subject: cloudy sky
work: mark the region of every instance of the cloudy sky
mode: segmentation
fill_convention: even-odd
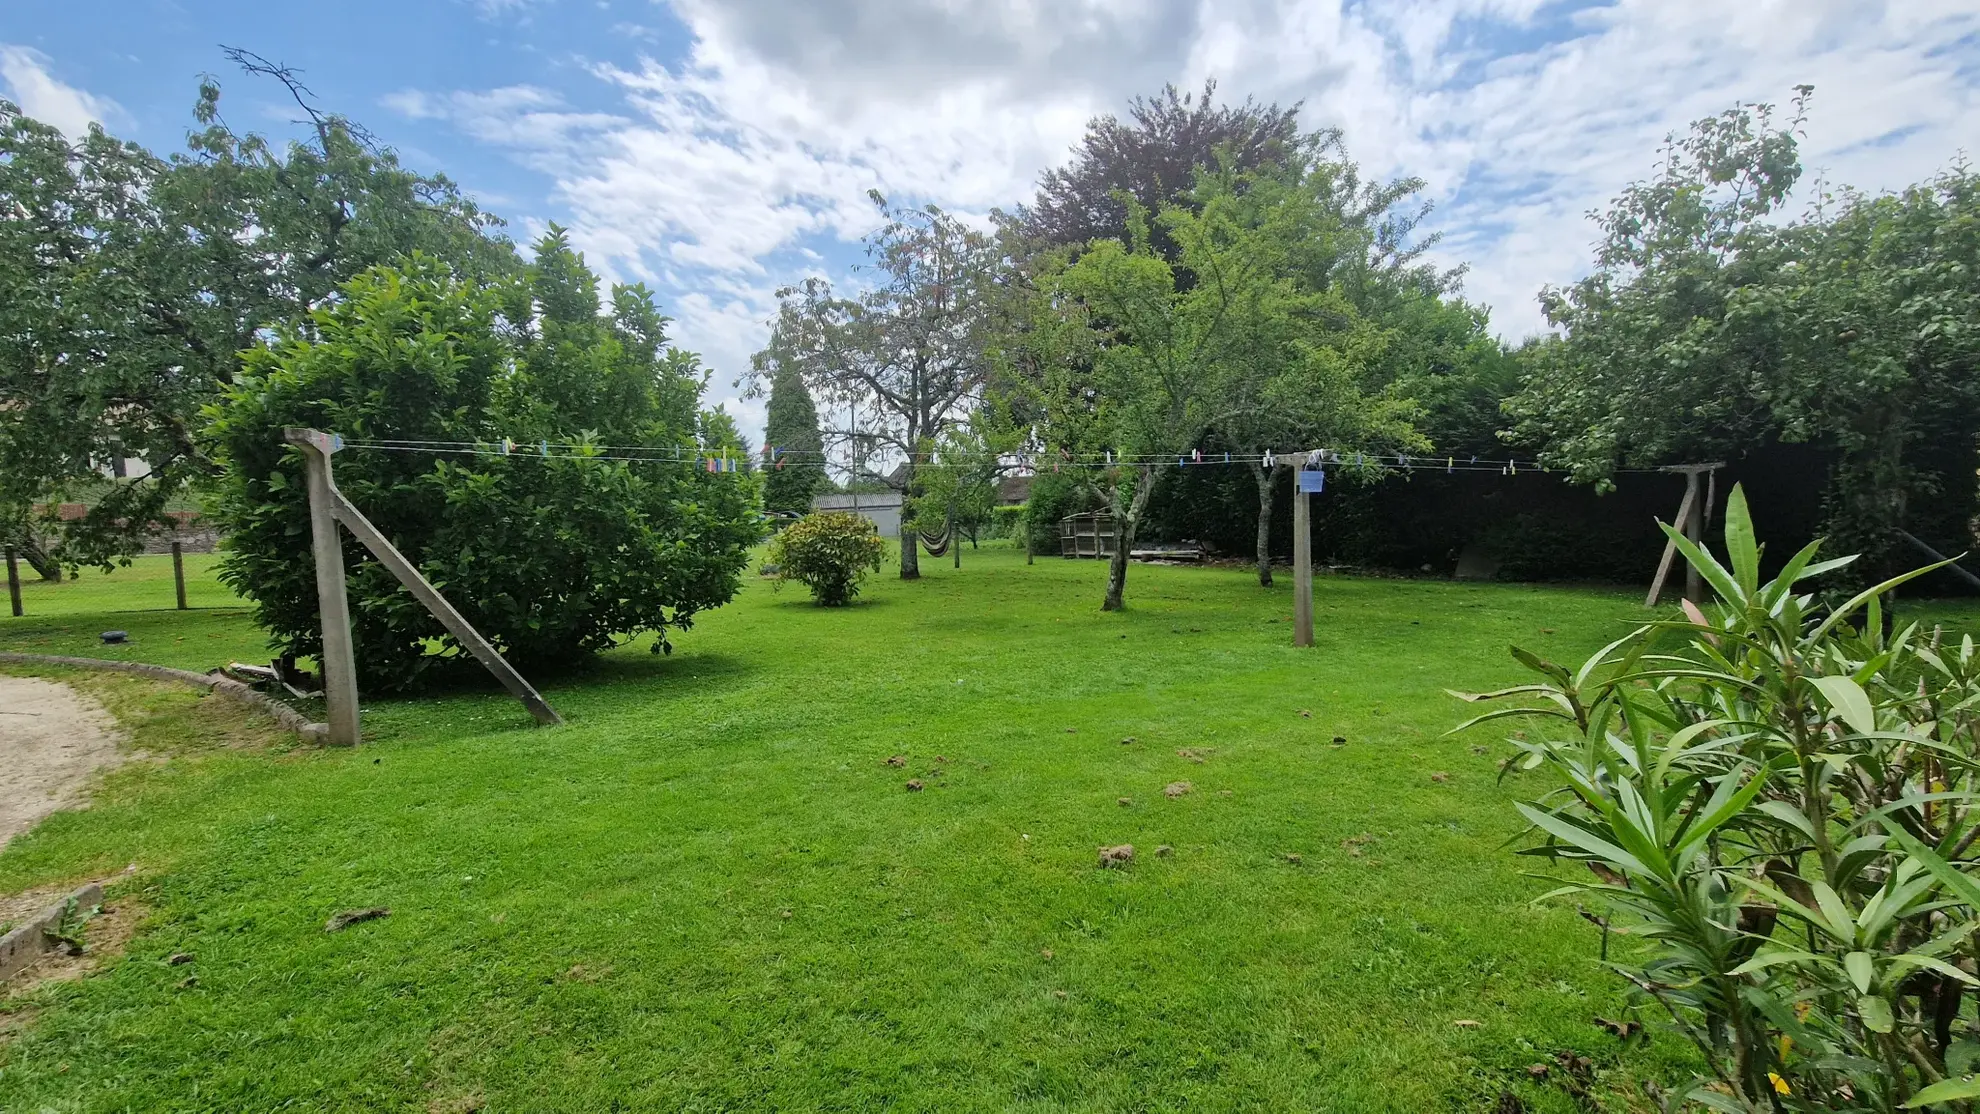
[[[1827,180],[1881,190],[1919,180],[1980,145],[1980,0],[1376,0],[351,0],[332,6],[220,0],[13,0],[0,15],[0,92],[67,130],[95,121],[161,150],[181,142],[200,73],[221,77],[230,121],[278,133],[293,126],[274,89],[229,72],[217,44],[240,45],[301,68],[325,105],[365,121],[412,165],[454,176],[525,238],[553,220],[569,226],[594,266],[659,290],[681,342],[705,354],[720,398],[763,338],[777,287],[811,272],[853,282],[859,237],[875,224],[866,190],[977,214],[1029,198],[1041,170],[1062,161],[1091,115],[1121,111],[1131,96],[1216,79],[1222,96],[1302,103],[1307,126],[1344,126],[1351,153],[1374,171],[1426,178],[1446,262],[1469,264],[1468,295],[1491,306],[1499,333],[1517,339],[1542,327],[1533,296],[1543,283],[1571,280],[1584,268],[1592,232],[1584,213],[1650,169],[1663,134],[1741,101],[1786,101],[1800,82],[1816,86],[1804,162]]]

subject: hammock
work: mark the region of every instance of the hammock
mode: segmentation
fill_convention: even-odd
[[[940,534],[931,534],[925,531],[917,531],[921,543],[931,557],[940,557],[946,555],[954,539],[954,533],[951,523],[945,519]]]

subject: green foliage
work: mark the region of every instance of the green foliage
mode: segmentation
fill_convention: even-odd
[[[1178,249],[1174,263],[1152,247],[1144,212],[1131,208],[1132,249],[1104,239],[1068,266],[1045,272],[1022,345],[1036,353],[1030,361],[1051,446],[1093,454],[1104,447],[1129,463],[1101,478],[1123,540],[1111,570],[1105,608],[1122,607],[1127,551],[1168,461],[1201,447],[1211,431],[1242,438],[1244,449],[1284,448],[1280,438],[1308,436],[1339,446],[1415,447],[1423,442],[1408,422],[1414,405],[1390,393],[1365,391],[1362,385],[1386,344],[1385,332],[1358,313],[1350,294],[1370,260],[1398,251],[1369,214],[1393,203],[1393,191],[1379,188],[1368,201],[1351,165],[1327,159],[1328,147],[1316,146],[1288,168],[1250,173],[1218,169],[1201,172],[1191,206],[1167,206],[1157,217]]]
[[[766,407],[765,446],[776,451],[775,459],[766,458],[764,501],[766,511],[802,516],[810,512],[812,501],[825,483],[824,444],[815,405],[798,368],[779,360],[771,376]],[[774,336],[770,351],[774,353],[777,347]]]
[[[1700,122],[1666,147],[1658,178],[1630,186],[1603,217],[1596,272],[1565,289],[1546,291],[1542,305],[1564,335],[1528,348],[1525,388],[1507,403],[1523,437],[1547,445],[1547,458],[1588,481],[1606,482],[1618,467],[1733,458],[1769,439],[1816,443],[1842,457],[1828,484],[1829,535],[1867,557],[1857,576],[1888,572],[1901,529],[1949,495],[1969,506],[1980,426],[1980,291],[1971,278],[1980,261],[1980,176],[1962,165],[1891,197],[1827,191],[1801,220],[1774,220],[1801,171],[1796,144],[1808,92],[1804,87],[1791,120],[1777,126],[1767,106],[1745,106]]]
[[[1261,105],[1249,99],[1241,105],[1214,105],[1215,81],[1207,81],[1199,96],[1167,85],[1158,96],[1132,99],[1125,122],[1111,115],[1092,118],[1070,164],[1044,173],[1035,203],[1022,211],[1020,222],[1023,238],[1036,244],[1082,247],[1101,238],[1129,245],[1132,206],[1152,213],[1169,206],[1189,205],[1198,170],[1220,159],[1235,170],[1247,171],[1282,163],[1299,151],[1298,106]],[[1155,250],[1173,261],[1180,251],[1164,228],[1149,229]]]
[[[777,566],[779,581],[794,580],[804,584],[821,606],[845,606],[858,594],[859,584],[868,571],[878,571],[887,547],[874,525],[867,517],[850,512],[813,512],[777,534],[770,545],[770,562]]]
[[[282,147],[256,134],[235,132],[220,118],[218,85],[203,83],[187,153],[164,159],[93,128],[77,143],[0,100],[0,529],[19,534],[32,506],[87,489],[98,496],[88,519],[60,524],[64,562],[102,564],[133,551],[163,510],[216,470],[199,438],[201,409],[225,389],[263,330],[322,304],[355,275],[415,249],[444,260],[466,275],[494,278],[517,267],[511,245],[487,235],[497,225],[444,178],[413,174],[347,119],[317,111],[286,72],[236,52],[247,70],[286,82],[310,120],[307,140]],[[141,456],[152,472],[141,480],[105,488],[98,481],[111,460]]]
[[[1726,514],[1725,565],[1666,528],[1721,601],[1711,617],[1686,603],[1686,620],[1641,625],[1571,671],[1516,648],[1536,682],[1467,699],[1525,698],[1539,705],[1491,711],[1466,725],[1512,716],[1534,716],[1535,726],[1516,738],[1517,769],[1542,771],[1561,788],[1518,808],[1545,842],[1526,853],[1591,870],[1594,881],[1573,880],[1550,895],[1610,906],[1614,927],[1647,943],[1612,965],[1705,1056],[1713,1076],[1687,1097],[1714,1110],[1890,1110],[1976,1094],[1970,1083],[1948,1081],[1973,1071],[1976,1034],[1961,1005],[1976,976],[1980,899],[1971,852],[1980,832],[1980,654],[1970,636],[1953,643],[1915,624],[1884,635],[1883,596],[1919,569],[1826,609],[1797,585],[1854,560],[1816,561],[1818,542],[1799,551],[1773,581],[1761,582],[1761,557],[1742,492],[1735,488]]]
[[[562,667],[638,632],[688,628],[698,612],[724,604],[736,590],[749,547],[760,535],[748,477],[707,473],[688,461],[605,460],[593,449],[545,458],[525,448],[539,441],[640,447],[671,456],[695,451],[702,376],[692,355],[665,346],[664,323],[643,287],[614,288],[612,317],[600,317],[595,279],[553,227],[523,282],[478,286],[427,257],[365,273],[344,286],[340,297],[247,354],[245,371],[212,410],[209,435],[226,474],[216,509],[232,540],[221,575],[256,606],[256,617],[283,651],[313,655],[320,639],[300,457],[282,441],[283,427],[315,427],[353,438],[473,442],[493,447],[509,436],[526,447],[515,455],[450,456],[354,449],[334,457],[337,486],[483,633],[524,669]],[[346,537],[345,548],[359,671],[367,689],[402,687],[458,648],[408,592]]]
[[[1022,545],[1023,532],[1027,529],[1028,503],[1017,505],[999,505],[992,508],[989,518],[989,528],[985,537],[993,539],[1019,539]]]

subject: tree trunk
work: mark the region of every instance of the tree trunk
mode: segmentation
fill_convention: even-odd
[[[1033,543],[1032,525],[1029,519],[1029,509],[1027,508],[1022,525],[1024,541],[1026,564],[1031,565],[1035,563]],[[1980,537],[1980,519],[1976,519],[1975,531],[1977,537]]]
[[[900,579],[910,580],[919,579],[918,551],[919,547],[916,529],[909,517],[918,494],[913,459],[910,455],[906,465],[908,470],[900,489],[902,502],[900,519],[902,540]]]
[[[1129,553],[1134,543],[1140,518],[1151,495],[1159,475],[1153,466],[1140,466],[1131,501],[1127,508],[1120,507],[1119,490],[1116,486],[1113,502],[1115,541],[1115,551],[1110,560],[1108,585],[1102,611],[1114,611],[1124,608],[1124,593]]]
[[[36,572],[45,581],[60,581],[62,577],[61,565],[46,553],[35,539],[30,537],[16,543],[17,552]]]
[[[1273,583],[1270,552],[1270,527],[1273,505],[1273,490],[1277,469],[1264,467],[1254,462],[1251,466],[1257,486],[1259,501],[1257,520],[1256,551],[1258,578],[1261,587],[1271,587]]]

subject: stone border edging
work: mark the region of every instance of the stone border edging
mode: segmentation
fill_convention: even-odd
[[[100,883],[90,882],[0,937],[0,984],[36,961],[49,949],[50,940],[46,931],[59,927],[71,901],[78,909],[86,909],[101,903],[104,892]]]
[[[199,687],[231,699],[269,716],[283,727],[308,741],[321,742],[327,735],[327,725],[312,722],[294,708],[231,678],[215,674],[203,674],[146,663],[51,655],[0,652],[0,663],[54,665],[120,672]]]

